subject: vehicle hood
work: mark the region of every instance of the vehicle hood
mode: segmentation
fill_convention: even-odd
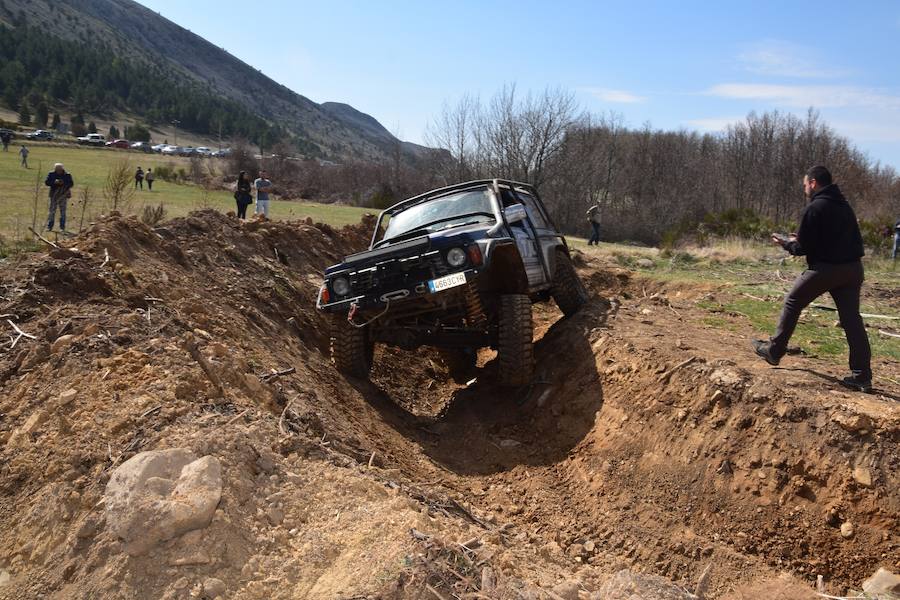
[[[487,238],[486,232],[495,225],[493,221],[441,230],[430,234],[386,244],[372,250],[368,250],[345,257],[343,262],[329,267],[325,270],[325,276],[338,272],[348,270],[355,270],[368,267],[390,258],[418,255],[433,250],[439,250],[448,249],[454,246],[465,246]]]

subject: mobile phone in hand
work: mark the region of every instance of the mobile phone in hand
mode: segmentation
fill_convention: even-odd
[[[777,233],[773,233],[772,236],[776,239],[777,239],[779,243],[783,245],[790,241],[790,237],[785,234]]]

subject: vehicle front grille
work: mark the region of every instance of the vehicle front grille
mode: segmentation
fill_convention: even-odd
[[[384,293],[404,288],[408,288],[427,281],[450,273],[452,269],[445,262],[439,251],[433,251],[409,257],[388,259],[370,267],[349,273],[351,286],[354,294],[359,295],[374,293]]]

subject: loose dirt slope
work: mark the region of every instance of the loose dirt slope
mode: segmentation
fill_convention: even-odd
[[[484,352],[478,379],[468,387],[452,384],[435,354],[378,350],[372,382],[349,382],[335,372],[328,359],[328,323],[312,308],[322,268],[364,245],[369,223],[337,231],[310,223],[242,223],[208,210],[152,230],[131,219],[113,216],[72,241],[74,248],[32,255],[1,267],[0,313],[31,336],[0,347],[0,598],[177,598],[202,596],[205,578],[220,578],[229,598],[459,597],[617,597],[605,583],[620,569],[658,574],[691,588],[709,565],[710,597],[753,597],[752,587],[784,573],[810,585],[821,574],[831,592],[857,585],[878,566],[900,569],[900,475],[898,389],[883,389],[871,397],[837,391],[829,366],[806,361],[809,370],[770,369],[751,361],[739,334],[708,334],[691,311],[691,289],[664,289],[583,255],[578,266],[593,295],[582,313],[563,321],[553,307],[536,307],[538,375],[531,388],[509,391],[492,386],[492,356]],[[106,529],[102,497],[112,470],[140,451],[176,447],[219,458],[223,467],[223,497],[210,526],[163,543],[144,556],[129,557]]]

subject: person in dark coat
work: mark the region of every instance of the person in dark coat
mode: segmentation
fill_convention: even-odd
[[[246,219],[246,214],[247,208],[252,202],[252,183],[247,176],[245,170],[239,173],[234,195],[237,205],[237,216],[241,219]]]
[[[60,231],[65,232],[67,203],[71,195],[71,189],[75,185],[71,174],[65,171],[63,164],[57,162],[53,171],[49,172],[44,184],[49,187],[49,210],[47,226],[47,230],[52,231],[54,226],[55,216],[58,208],[60,214],[59,223],[60,227]]]
[[[862,238],[854,211],[825,167],[816,165],[808,171],[803,180],[804,191],[809,201],[796,234],[787,237],[772,233],[772,241],[793,255],[806,256],[808,267],[796,280],[792,289],[786,297],[775,335],[767,341],[759,340],[754,342],[755,353],[771,364],[776,366],[783,356],[803,309],[826,292],[833,297],[850,350],[849,359],[851,375],[841,381],[843,386],[862,392],[871,392],[871,349],[860,311],[860,296],[864,275],[861,258],[864,254]]]

